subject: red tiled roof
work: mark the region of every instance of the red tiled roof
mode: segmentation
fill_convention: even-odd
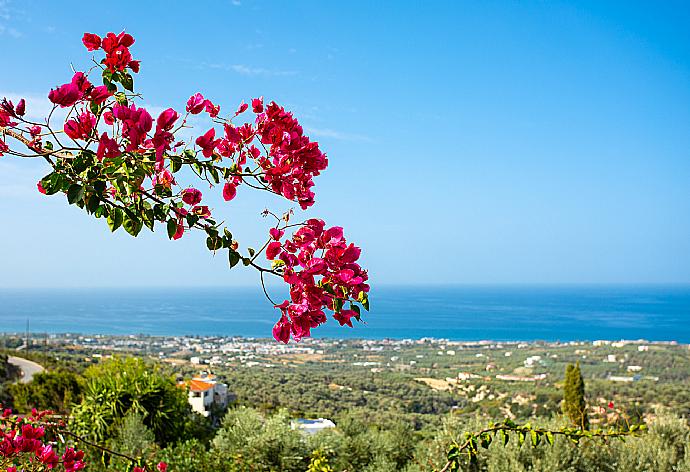
[[[194,379],[189,381],[189,387],[191,391],[198,392],[205,391],[210,389],[213,388],[213,384],[200,380],[199,380]]]

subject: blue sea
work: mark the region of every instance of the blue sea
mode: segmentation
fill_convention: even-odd
[[[371,295],[371,311],[354,328],[340,327],[332,320],[312,333],[319,337],[356,338],[414,338],[431,337],[458,340],[534,340],[559,341],[609,339],[641,339],[690,343],[690,286],[440,286],[373,287]],[[0,332],[24,332],[28,319],[31,332],[178,335],[233,335],[249,337],[270,337],[272,326],[279,316],[259,290],[247,288],[167,289],[138,289],[0,290]]]

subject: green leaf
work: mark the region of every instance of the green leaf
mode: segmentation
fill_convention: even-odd
[[[240,254],[236,251],[232,250],[229,250],[229,264],[231,268],[237,265],[239,262],[241,258]]]
[[[256,252],[254,248],[249,247],[248,250],[247,248],[249,255],[250,253],[250,257],[253,257],[254,256]]]
[[[101,194],[105,191],[106,187],[106,182],[101,180],[98,180],[94,182],[93,186],[97,193]]]
[[[171,169],[172,173],[176,173],[177,172],[181,169],[182,165],[181,159],[177,157],[172,157],[170,158],[171,164]]]
[[[146,226],[148,228],[153,232],[154,230],[154,224],[155,222],[154,213],[152,209],[147,209],[147,210],[143,212],[143,222]]]
[[[95,115],[98,115],[101,105],[95,102],[91,102],[90,107],[91,112]]]
[[[174,219],[169,219],[167,222],[167,232],[169,239],[172,239],[175,234],[177,231],[177,221]]]
[[[232,238],[232,233],[226,228],[223,229],[223,230],[226,237],[231,240]]]
[[[199,221],[199,217],[198,216],[191,213],[189,213],[186,215],[186,219],[189,227],[191,228]]]
[[[535,447],[539,444],[540,440],[540,436],[539,435],[536,431],[532,430],[530,432],[531,440],[533,447]]]
[[[61,174],[55,172],[48,175],[41,180],[41,184],[47,195],[52,195],[58,192],[62,189],[62,182],[63,178]]]
[[[126,90],[130,91],[131,93],[133,90],[133,79],[131,75],[129,73],[123,72],[122,74],[121,72],[120,82]]]
[[[214,182],[217,184],[220,182],[220,178],[218,172],[216,168],[210,165],[209,164],[208,171],[212,177]]]
[[[88,212],[92,214],[96,212],[100,204],[100,200],[97,195],[93,194],[91,194],[88,198],[87,204],[86,207]]]
[[[509,440],[509,434],[504,430],[500,430],[500,435],[502,440],[503,446],[506,446],[508,444]]]
[[[67,193],[67,197],[69,204],[73,204],[83,199],[84,195],[84,188],[80,185],[76,184],[72,184],[68,189]]]
[[[546,440],[547,441],[549,445],[553,445],[554,441],[554,439],[553,434],[549,431],[548,430],[545,434]]]
[[[369,300],[367,295],[365,295],[362,300],[361,303],[365,310],[369,311]]]
[[[242,263],[243,261],[244,266],[249,266],[251,263],[252,262],[250,258],[242,258]]]
[[[113,208],[109,215],[107,219],[108,224],[112,232],[116,231],[123,223],[123,211],[119,208]]]
[[[485,433],[481,435],[480,440],[480,444],[482,448],[487,449],[490,445],[492,441],[492,437],[489,433]]]
[[[142,221],[137,218],[133,218],[127,215],[123,222],[123,227],[128,233],[134,237],[138,235],[141,230],[143,226]]]
[[[222,239],[216,236],[215,237],[209,236],[206,240],[206,244],[208,249],[212,251],[219,250],[222,246]]]

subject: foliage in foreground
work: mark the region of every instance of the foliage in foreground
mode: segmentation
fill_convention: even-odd
[[[82,400],[72,411],[71,429],[76,433],[101,443],[115,437],[121,428],[126,417],[134,414],[141,415],[143,422],[152,432],[157,443],[163,446],[173,442],[184,436],[185,430],[189,422],[193,421],[193,416],[184,391],[176,386],[174,380],[155,367],[137,358],[115,358],[106,362],[88,368],[84,373],[85,383]]]

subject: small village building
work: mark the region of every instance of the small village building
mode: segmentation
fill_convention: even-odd
[[[210,414],[213,406],[224,410],[228,404],[228,389],[227,385],[218,381],[214,375],[204,373],[187,381],[182,382],[178,385],[188,388],[188,401],[194,411],[208,417]]]

